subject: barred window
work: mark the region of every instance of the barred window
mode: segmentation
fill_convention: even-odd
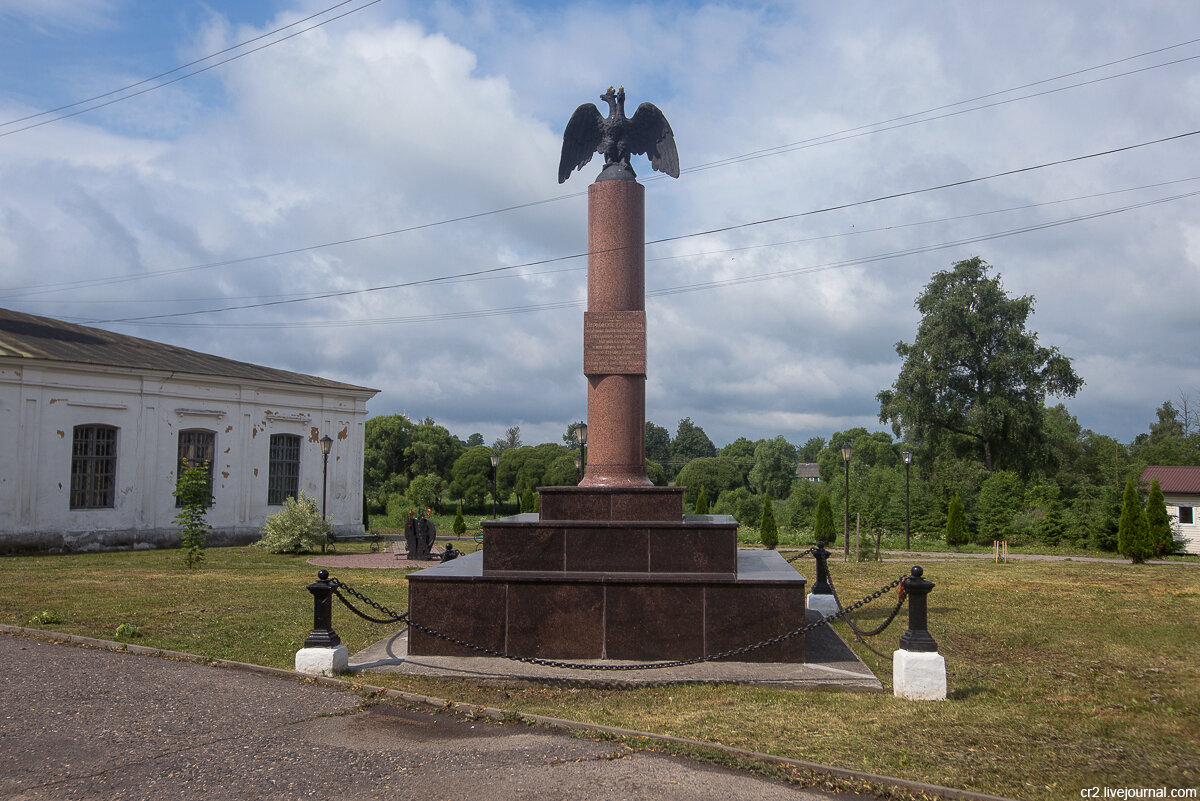
[[[207,473],[208,499],[207,505],[211,506],[213,502],[212,493],[214,470],[213,466],[215,451],[215,432],[202,429],[189,429],[178,432],[178,470],[180,476],[187,469],[206,464]],[[183,497],[176,497],[176,507],[183,507]]]
[[[287,497],[297,497],[298,493],[301,437],[297,435],[283,434],[275,434],[270,437],[268,480],[268,505],[282,505]]]
[[[115,506],[116,460],[117,427],[103,425],[80,425],[74,427],[71,469],[70,509],[111,508]]]

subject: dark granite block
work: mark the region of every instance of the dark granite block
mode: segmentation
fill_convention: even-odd
[[[501,583],[455,580],[442,581],[410,581],[409,604],[411,619],[433,629],[471,643],[502,651],[505,643],[506,586]],[[484,656],[481,652],[463,647],[423,631],[415,626],[409,626],[409,653],[415,655]]]
[[[565,528],[565,562],[567,571],[616,572],[647,572],[649,568],[648,543],[648,531],[643,528],[610,527],[598,528],[571,527]]]
[[[628,490],[615,492],[612,497],[611,519],[625,521],[653,521],[676,522],[682,519],[682,501],[684,488],[651,488],[646,491]]]
[[[559,571],[564,570],[564,535],[561,528],[541,526],[534,522],[527,524],[496,526],[485,526],[485,544],[483,550],[483,572],[518,570]]]
[[[604,589],[599,583],[571,584],[510,582],[509,587],[507,636],[508,652],[516,655],[560,659],[596,659],[601,657],[603,645],[603,611]]]
[[[683,528],[655,529],[650,530],[649,552],[650,570],[655,573],[687,573],[696,572],[735,575],[737,567],[736,527],[713,527],[684,524]]]
[[[800,581],[791,586],[779,584],[757,586],[744,584],[707,587],[706,610],[706,642],[709,653],[718,653],[756,643],[805,626],[805,585]],[[806,638],[801,634],[772,645],[731,657],[730,661],[753,662],[804,662]]]
[[[662,660],[690,658],[704,654],[704,585],[609,585],[606,590],[606,657],[610,659],[635,660]]]
[[[610,511],[610,501],[605,492],[593,490],[584,491],[573,487],[539,487],[539,506],[541,518],[545,520],[608,520]]]

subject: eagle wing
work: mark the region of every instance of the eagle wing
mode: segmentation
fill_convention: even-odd
[[[565,182],[574,170],[580,169],[591,160],[603,137],[604,119],[594,104],[583,104],[576,109],[569,121],[564,132],[558,176],[559,183]]]
[[[638,108],[631,120],[629,141],[631,153],[644,154],[649,158],[653,169],[675,178],[679,177],[679,160],[672,129],[660,109],[648,102],[643,102]]]

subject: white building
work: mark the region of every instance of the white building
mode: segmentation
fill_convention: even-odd
[[[213,502],[206,519],[214,529],[210,545],[253,542],[267,515],[278,509],[285,497],[302,492],[321,501],[324,463],[319,441],[326,434],[333,439],[327,471],[327,515],[332,516],[336,533],[361,533],[365,404],[377,390],[227,359],[81,325],[0,309],[0,553],[79,551],[172,546],[179,544],[174,491],[179,463],[207,461],[212,474]]]
[[[1200,507],[1200,466],[1166,466],[1150,465],[1142,473],[1142,483],[1148,488],[1153,479],[1157,478],[1164,497],[1168,513],[1186,544],[1184,552],[1194,554],[1200,554],[1200,521],[1197,517],[1197,507]]]

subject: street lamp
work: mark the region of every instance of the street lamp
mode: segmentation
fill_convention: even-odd
[[[496,509],[496,502],[498,491],[498,464],[501,456],[496,452],[492,452],[489,457],[493,475],[493,519],[497,518]]]
[[[581,448],[581,460],[580,465],[582,470],[586,471],[586,450],[588,426],[586,422],[581,422],[576,425],[575,434]]]
[[[906,482],[906,550],[910,549],[910,494],[909,471],[913,455],[911,450],[906,449],[901,452],[905,466]]]
[[[321,513],[324,521],[326,517],[327,482],[328,460],[332,448],[333,442],[332,438],[327,434],[320,439],[320,446],[323,457],[322,505]],[[326,547],[328,536],[327,534],[325,539],[322,543],[322,553],[326,553]]]
[[[845,466],[845,492],[844,545],[844,555],[848,559],[849,554],[849,462],[853,453],[853,445],[848,442],[841,447],[841,452]]]

